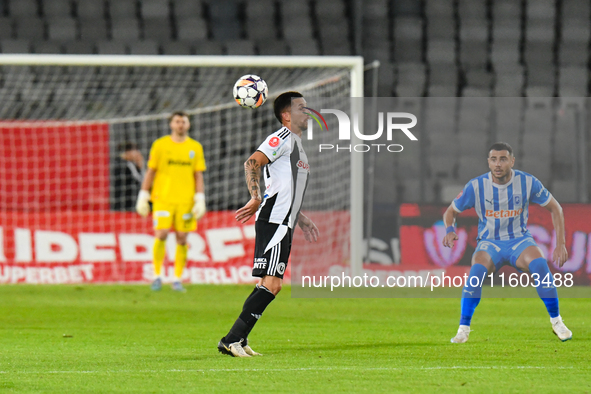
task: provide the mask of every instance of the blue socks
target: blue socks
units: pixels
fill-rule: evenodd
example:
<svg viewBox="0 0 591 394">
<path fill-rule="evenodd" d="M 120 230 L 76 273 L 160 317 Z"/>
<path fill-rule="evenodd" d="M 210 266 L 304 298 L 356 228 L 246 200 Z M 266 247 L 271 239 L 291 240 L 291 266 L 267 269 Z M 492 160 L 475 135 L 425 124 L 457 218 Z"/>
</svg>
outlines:
<svg viewBox="0 0 591 394">
<path fill-rule="evenodd" d="M 460 325 L 470 326 L 471 320 L 476 307 L 479 304 L 481 297 L 483 281 L 488 273 L 487 268 L 480 264 L 474 264 L 471 268 L 467 282 L 462 292 Z"/>
<path fill-rule="evenodd" d="M 531 274 L 538 274 L 539 285 L 536 289 L 540 298 L 542 299 L 551 318 L 559 317 L 559 307 L 557 291 L 553 283 L 553 277 L 548 267 L 547 261 L 543 258 L 538 258 L 529 263 L 529 270 Z"/>
</svg>

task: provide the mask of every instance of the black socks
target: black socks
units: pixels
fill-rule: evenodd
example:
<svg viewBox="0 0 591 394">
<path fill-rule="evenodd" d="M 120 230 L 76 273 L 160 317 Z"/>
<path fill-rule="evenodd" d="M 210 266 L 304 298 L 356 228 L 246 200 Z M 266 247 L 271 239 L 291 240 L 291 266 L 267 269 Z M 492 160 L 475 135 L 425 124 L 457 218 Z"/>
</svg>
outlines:
<svg viewBox="0 0 591 394">
<path fill-rule="evenodd" d="M 225 342 L 231 343 L 240 341 L 242 339 L 246 339 L 248 335 L 268 305 L 274 300 L 275 296 L 267 289 L 263 286 L 259 286 L 253 291 L 245 301 L 242 312 L 225 338 Z"/>
</svg>

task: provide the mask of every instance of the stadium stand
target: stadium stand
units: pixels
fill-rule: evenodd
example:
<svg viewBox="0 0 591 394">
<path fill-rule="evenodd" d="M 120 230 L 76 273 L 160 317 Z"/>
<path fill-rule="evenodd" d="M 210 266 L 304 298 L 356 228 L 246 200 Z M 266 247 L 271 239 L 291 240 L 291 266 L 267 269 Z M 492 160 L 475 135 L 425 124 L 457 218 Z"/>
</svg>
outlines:
<svg viewBox="0 0 591 394">
<path fill-rule="evenodd" d="M 438 130 L 421 140 L 421 150 L 428 158 L 423 170 L 417 172 L 415 165 L 399 163 L 404 170 L 400 182 L 407 187 L 406 195 L 429 201 L 440 178 L 460 182 L 471 176 L 477 160 L 491 141 L 504 140 L 512 144 L 527 168 L 536 173 L 545 172 L 548 182 L 565 190 L 574 190 L 572 174 L 577 165 L 565 151 L 586 122 L 572 105 L 558 99 L 569 97 L 586 97 L 589 93 L 589 44 L 591 36 L 591 6 L 589 1 L 571 0 L 367 0 L 362 2 L 363 16 L 357 26 L 353 0 L 315 0 L 303 2 L 282 0 L 1 0 L 0 5 L 0 53 L 14 53 L 222 55 L 363 55 L 368 62 L 380 60 L 378 96 L 495 98 L 480 108 L 478 99 L 467 102 L 450 99 L 444 110 L 454 113 L 452 117 L 428 106 L 422 110 L 422 121 Z M 20 101 L 3 109 L 3 118 L 23 118 L 28 112 L 22 109 L 29 105 Z M 19 97 L 25 97 L 34 87 L 34 71 L 31 80 L 19 88 Z M 518 100 L 509 97 L 557 97 L 553 102 Z M 542 163 L 535 153 L 549 154 L 553 158 Z M 55 105 L 50 102 L 43 104 L 44 97 L 36 97 L 36 105 Z M 551 154 L 553 146 L 561 146 L 562 151 Z M 2 69 L 0 76 L 6 82 L 8 73 Z M 360 35 L 361 47 L 356 47 L 356 34 Z M 143 105 L 142 99 L 128 105 Z M 420 177 L 423 185 L 413 184 Z"/>
</svg>

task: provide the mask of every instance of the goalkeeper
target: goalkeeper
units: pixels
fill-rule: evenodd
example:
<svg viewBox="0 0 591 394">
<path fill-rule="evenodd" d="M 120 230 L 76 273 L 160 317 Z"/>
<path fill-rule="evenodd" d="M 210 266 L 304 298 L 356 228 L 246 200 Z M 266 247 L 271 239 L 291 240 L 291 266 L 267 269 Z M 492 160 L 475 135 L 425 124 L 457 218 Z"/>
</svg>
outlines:
<svg viewBox="0 0 591 394">
<path fill-rule="evenodd" d="M 197 229 L 197 221 L 206 213 L 203 174 L 206 168 L 202 145 L 188 136 L 190 125 L 188 114 L 179 111 L 172 114 L 169 120 L 171 134 L 158 139 L 152 144 L 148 162 L 148 168 L 137 199 L 136 210 L 142 217 L 147 217 L 150 212 L 149 200 L 153 202 L 153 219 L 155 234 L 153 252 L 154 280 L 151 287 L 154 292 L 162 288 L 162 268 L 165 256 L 165 242 L 172 226 L 175 230 L 177 242 L 174 269 L 175 278 L 171 287 L 176 291 L 185 291 L 181 283 L 181 279 L 187 256 L 187 233 Z"/>
</svg>

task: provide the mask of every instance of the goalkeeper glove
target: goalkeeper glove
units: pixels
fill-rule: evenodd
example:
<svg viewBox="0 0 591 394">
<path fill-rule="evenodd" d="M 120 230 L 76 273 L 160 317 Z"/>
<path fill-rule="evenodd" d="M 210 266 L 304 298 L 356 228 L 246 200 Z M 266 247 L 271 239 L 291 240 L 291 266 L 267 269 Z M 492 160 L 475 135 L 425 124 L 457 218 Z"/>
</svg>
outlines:
<svg viewBox="0 0 591 394">
<path fill-rule="evenodd" d="M 194 198 L 194 202 L 195 202 L 191 212 L 192 212 L 194 218 L 197 220 L 201 219 L 206 212 L 206 208 L 205 197 L 204 193 L 200 192 L 195 194 Z"/>
<path fill-rule="evenodd" d="M 148 191 L 144 190 L 140 190 L 137 200 L 136 205 L 136 212 L 143 217 L 147 217 L 149 215 L 150 211 L 149 201 L 150 199 L 150 194 Z"/>
</svg>

